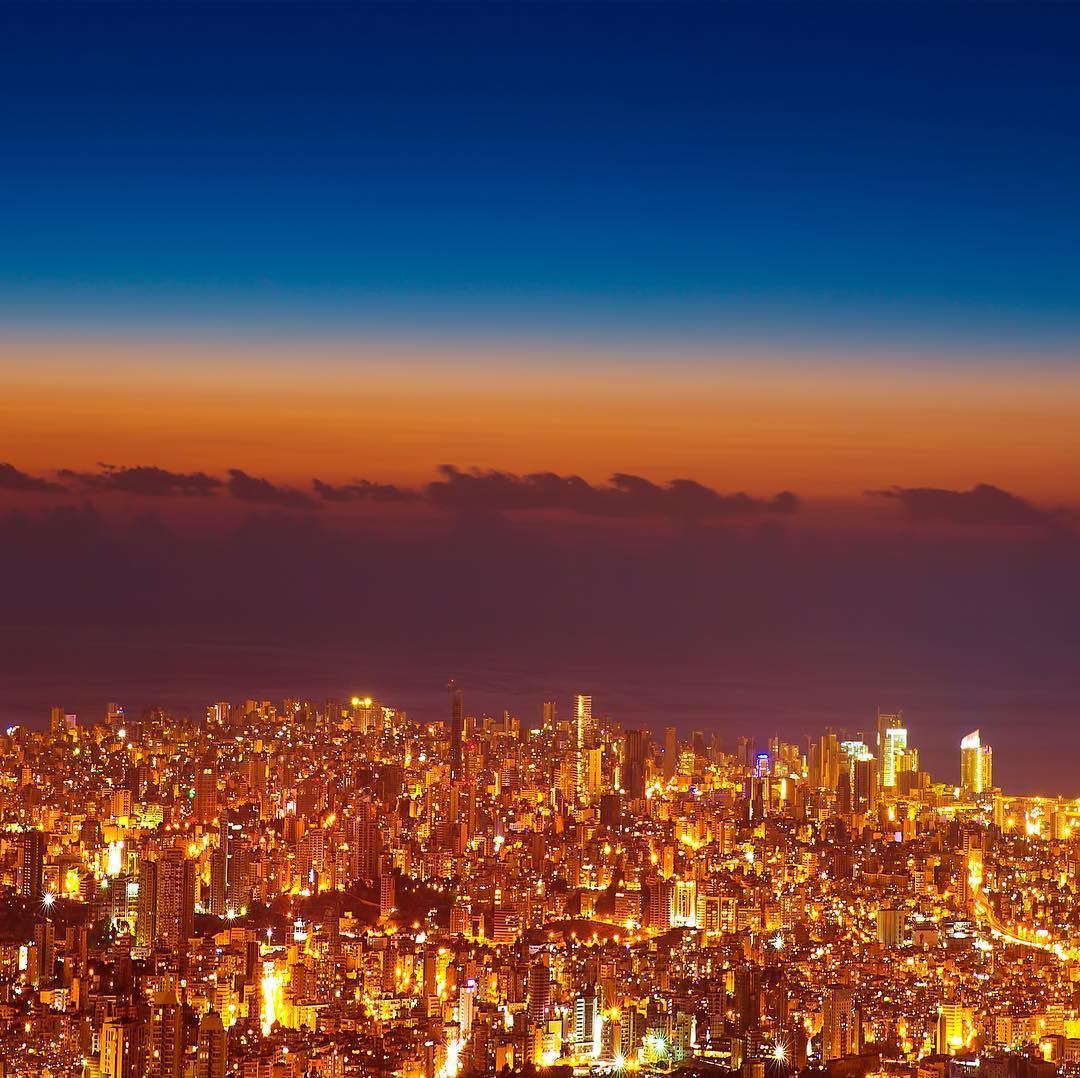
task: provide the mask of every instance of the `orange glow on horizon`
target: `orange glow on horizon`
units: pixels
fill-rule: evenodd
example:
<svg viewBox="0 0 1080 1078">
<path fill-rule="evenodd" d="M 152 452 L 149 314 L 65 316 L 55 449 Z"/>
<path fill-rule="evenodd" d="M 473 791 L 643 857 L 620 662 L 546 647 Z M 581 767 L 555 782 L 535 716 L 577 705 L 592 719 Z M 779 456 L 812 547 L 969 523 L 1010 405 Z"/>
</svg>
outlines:
<svg viewBox="0 0 1080 1078">
<path fill-rule="evenodd" d="M 219 474 L 233 466 L 308 490 L 313 477 L 336 483 L 360 477 L 412 486 L 428 482 L 440 463 L 524 472 L 549 470 L 602 482 L 614 471 L 632 472 L 659 481 L 686 476 L 723 490 L 767 495 L 788 488 L 807 498 L 858 499 L 864 490 L 896 484 L 958 488 L 988 481 L 1036 501 L 1066 501 L 1080 482 L 1080 374 L 1061 363 L 1009 370 L 996 365 L 937 367 L 915 360 L 854 364 L 755 354 L 744 363 L 733 353 L 704 364 L 701 356 L 570 352 L 521 349 L 515 354 L 383 345 L 306 347 L 199 342 L 158 344 L 0 340 L 0 365 L 6 384 L 0 412 L 7 459 L 25 470 L 90 469 L 99 461 Z"/>
</svg>

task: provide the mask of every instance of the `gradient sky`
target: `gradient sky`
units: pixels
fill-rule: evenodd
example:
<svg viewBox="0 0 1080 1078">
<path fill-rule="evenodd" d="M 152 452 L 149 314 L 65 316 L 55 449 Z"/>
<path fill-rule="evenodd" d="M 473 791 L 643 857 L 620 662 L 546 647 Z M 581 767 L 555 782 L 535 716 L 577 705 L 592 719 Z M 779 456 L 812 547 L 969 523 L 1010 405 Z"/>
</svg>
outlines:
<svg viewBox="0 0 1080 1078">
<path fill-rule="evenodd" d="M 1018 750 L 1033 725 L 1067 738 L 1075 759 L 1080 601 L 1076 522 L 1080 504 L 1080 11 L 1074 5 L 234 5 L 4 4 L 0 25 L 0 553 L 12 579 L 1 615 L 0 712 L 31 719 L 58 697 L 89 710 L 112 698 L 196 707 L 205 695 L 372 690 L 427 709 L 451 671 L 485 707 L 513 701 L 527 719 L 542 695 L 586 688 L 627 720 L 766 734 L 824 720 L 858 729 L 877 703 L 906 706 L 932 763 L 953 767 L 953 738 L 981 721 L 989 739 Z M 1064 761 L 1050 777 L 1019 750 L 998 765 L 1015 786 L 1076 785 Z"/>
</svg>

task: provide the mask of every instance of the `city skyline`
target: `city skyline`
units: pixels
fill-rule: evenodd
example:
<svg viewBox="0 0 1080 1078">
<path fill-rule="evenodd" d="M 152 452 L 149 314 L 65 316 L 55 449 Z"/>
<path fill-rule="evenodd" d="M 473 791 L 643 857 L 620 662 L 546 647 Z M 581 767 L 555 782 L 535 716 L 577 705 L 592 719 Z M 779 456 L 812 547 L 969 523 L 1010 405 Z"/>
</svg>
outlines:
<svg viewBox="0 0 1080 1078">
<path fill-rule="evenodd" d="M 950 777 L 929 774 L 909 715 L 879 709 L 861 734 L 819 730 L 799 743 L 742 737 L 727 751 L 713 734 L 633 729 L 597 712 L 590 694 L 544 704 L 535 727 L 510 716 L 477 716 L 451 680 L 439 719 L 418 722 L 373 696 L 336 700 L 216 700 L 196 722 L 158 709 L 136 716 L 114 701 L 92 718 L 53 706 L 45 732 L 12 727 L 0 732 L 0 898 L 11 924 L 0 936 L 0 965 L 12 988 L 0 1041 L 19 1074 L 77 1073 L 83 1078 L 238 1078 L 263 1073 L 298 1078 L 311 1066 L 333 1075 L 441 1078 L 494 1073 L 735 1073 L 855 1071 L 878 1074 L 989 1066 L 1045 1078 L 1080 1059 L 1080 1019 L 1069 994 L 1077 961 L 1071 893 L 1080 798 L 1016 796 L 1001 788 L 979 729 L 955 743 Z"/>
<path fill-rule="evenodd" d="M 1080 2 L 721 3 L 644 0 L 11 0 L 0 5 L 0 1077 L 56 1078 L 1080 1078 Z"/>
<path fill-rule="evenodd" d="M 1072 62 L 1080 27 L 1073 7 L 809 6 L 804 10 L 702 5 L 417 5 L 402 13 L 390 5 L 125 5 L 6 6 L 0 185 L 0 550 L 8 582 L 0 612 L 0 723 L 27 722 L 60 698 L 85 711 L 116 695 L 189 713 L 207 696 L 371 685 L 416 708 L 434 708 L 450 671 L 499 708 L 590 685 L 626 720 L 734 730 L 848 721 L 889 700 L 940 729 L 927 740 L 934 756 L 975 726 L 993 728 L 1014 788 L 1071 787 L 1080 644 L 1080 298 L 1076 272 L 1079 96 Z M 1043 766 L 1025 746 L 1026 731 L 1069 748 Z"/>
</svg>

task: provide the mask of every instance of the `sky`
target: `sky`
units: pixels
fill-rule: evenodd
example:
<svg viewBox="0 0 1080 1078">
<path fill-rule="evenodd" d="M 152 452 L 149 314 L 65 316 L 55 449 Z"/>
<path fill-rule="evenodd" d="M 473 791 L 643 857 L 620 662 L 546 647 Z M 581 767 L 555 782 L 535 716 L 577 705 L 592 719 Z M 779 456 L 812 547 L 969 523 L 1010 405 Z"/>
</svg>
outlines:
<svg viewBox="0 0 1080 1078">
<path fill-rule="evenodd" d="M 932 769 L 950 778 L 959 737 L 976 724 L 998 749 L 1000 782 L 1075 794 L 1080 627 L 1080 134 L 1080 11 L 1071 5 L 356 4 L 3 4 L 0 14 L 0 524 L 0 716 L 37 723 L 53 702 L 92 713 L 112 699 L 198 710 L 208 698 L 367 692 L 437 715 L 451 674 L 477 709 L 510 707 L 529 721 L 544 698 L 592 689 L 598 710 L 631 723 L 760 735 L 871 726 L 875 706 L 902 707 Z"/>
</svg>

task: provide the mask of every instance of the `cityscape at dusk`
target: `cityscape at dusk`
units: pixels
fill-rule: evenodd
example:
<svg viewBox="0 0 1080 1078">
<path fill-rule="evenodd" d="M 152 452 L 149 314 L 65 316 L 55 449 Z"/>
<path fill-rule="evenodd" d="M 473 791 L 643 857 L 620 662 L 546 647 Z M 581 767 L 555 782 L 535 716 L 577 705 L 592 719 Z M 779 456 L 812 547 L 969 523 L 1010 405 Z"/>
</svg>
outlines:
<svg viewBox="0 0 1080 1078">
<path fill-rule="evenodd" d="M 0 1078 L 583 1078 L 631 1072 L 761 1078 L 1080 1078 L 1080 699 L 1080 4 L 1056 3 L 387 2 L 10 0 L 0 10 Z"/>
</svg>

